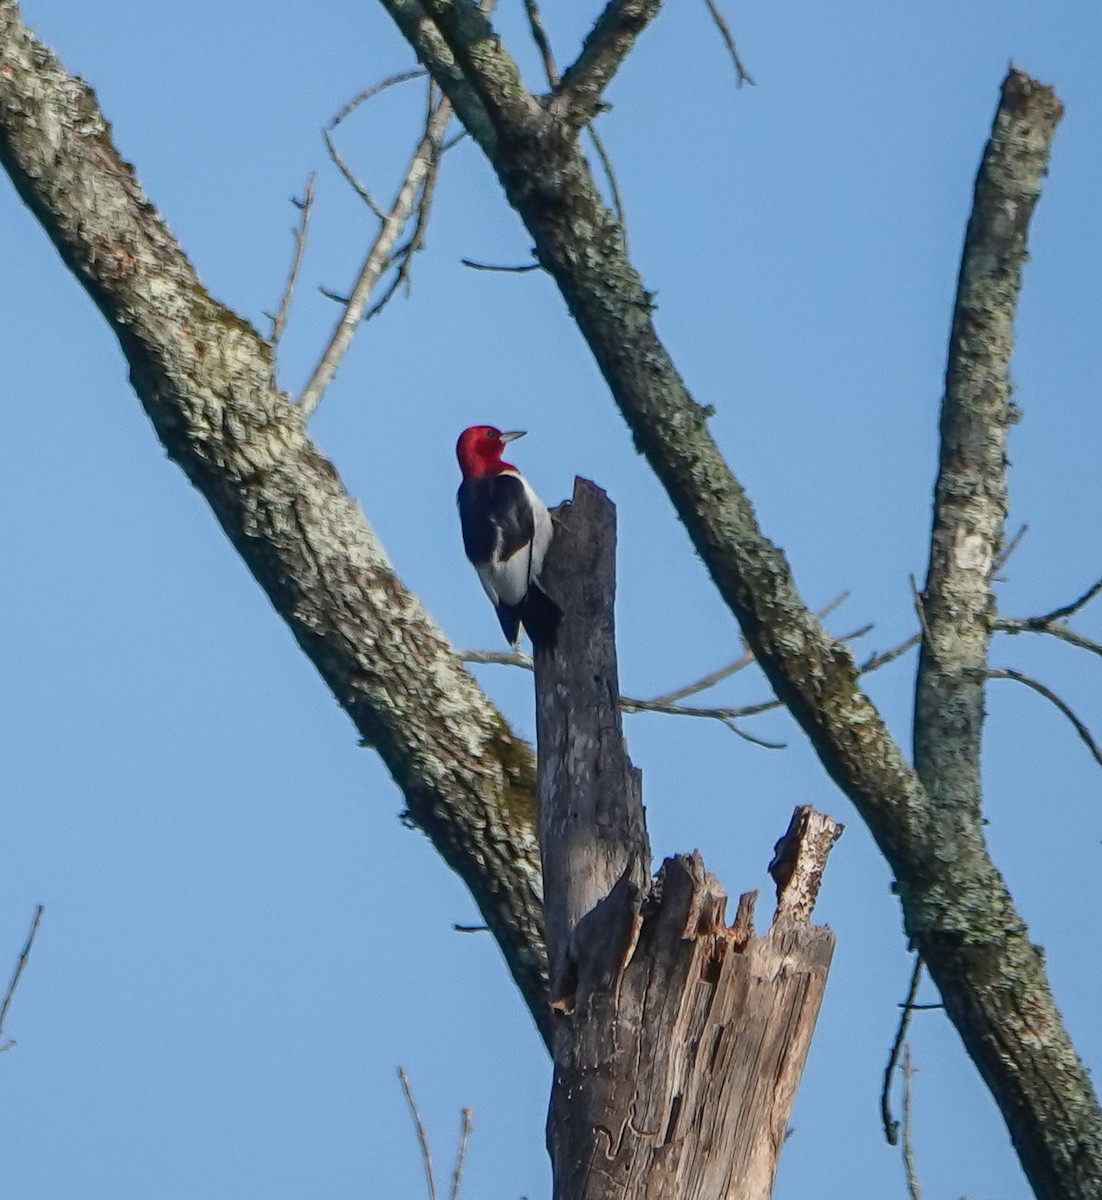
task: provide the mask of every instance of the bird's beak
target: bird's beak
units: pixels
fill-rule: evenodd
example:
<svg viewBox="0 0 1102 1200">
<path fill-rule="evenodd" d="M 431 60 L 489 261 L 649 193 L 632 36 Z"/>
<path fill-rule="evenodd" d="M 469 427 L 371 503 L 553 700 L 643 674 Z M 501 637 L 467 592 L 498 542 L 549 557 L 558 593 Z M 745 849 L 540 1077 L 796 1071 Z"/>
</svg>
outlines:
<svg viewBox="0 0 1102 1200">
<path fill-rule="evenodd" d="M 509 442 L 525 436 L 527 431 L 513 431 L 509 432 L 504 432 L 500 434 L 500 442 Z"/>
</svg>

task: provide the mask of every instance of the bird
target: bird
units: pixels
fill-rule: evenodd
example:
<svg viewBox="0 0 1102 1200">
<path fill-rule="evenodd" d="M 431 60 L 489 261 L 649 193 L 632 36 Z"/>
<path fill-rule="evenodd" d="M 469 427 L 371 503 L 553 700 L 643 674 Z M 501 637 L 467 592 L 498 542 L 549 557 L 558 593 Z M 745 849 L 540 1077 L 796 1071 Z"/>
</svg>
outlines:
<svg viewBox="0 0 1102 1200">
<path fill-rule="evenodd" d="M 462 476 L 457 498 L 464 549 L 495 609 L 505 637 L 512 646 L 519 647 L 521 625 L 536 648 L 553 646 L 562 611 L 539 585 L 539 577 L 554 531 L 547 507 L 515 467 L 501 458 L 508 443 L 525 435 L 525 431 L 503 432 L 492 425 L 474 425 L 461 432 L 455 449 Z"/>
</svg>

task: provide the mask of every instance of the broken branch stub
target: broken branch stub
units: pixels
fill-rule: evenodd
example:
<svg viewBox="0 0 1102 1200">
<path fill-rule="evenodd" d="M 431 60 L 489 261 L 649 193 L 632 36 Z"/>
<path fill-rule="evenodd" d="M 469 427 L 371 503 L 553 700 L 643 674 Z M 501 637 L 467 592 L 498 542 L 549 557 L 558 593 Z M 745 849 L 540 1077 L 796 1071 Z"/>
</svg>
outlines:
<svg viewBox="0 0 1102 1200">
<path fill-rule="evenodd" d="M 554 1080 L 548 1122 L 555 1200 L 648 1200 L 683 1195 L 722 1196 L 730 1200 L 767 1200 L 821 1000 L 835 940 L 830 930 L 809 923 L 825 858 L 842 828 L 804 805 L 776 847 L 778 910 L 768 934 L 753 934 L 754 893 L 742 897 L 734 926 L 725 924 L 726 894 L 696 853 L 668 858 L 652 883 L 639 774 L 629 761 L 621 730 L 613 616 L 615 535 L 614 508 L 600 489 L 578 479 L 572 503 L 555 510 L 556 535 L 541 581 L 564 611 L 555 648 L 536 652 L 538 776 L 546 935 L 551 975 Z"/>
</svg>

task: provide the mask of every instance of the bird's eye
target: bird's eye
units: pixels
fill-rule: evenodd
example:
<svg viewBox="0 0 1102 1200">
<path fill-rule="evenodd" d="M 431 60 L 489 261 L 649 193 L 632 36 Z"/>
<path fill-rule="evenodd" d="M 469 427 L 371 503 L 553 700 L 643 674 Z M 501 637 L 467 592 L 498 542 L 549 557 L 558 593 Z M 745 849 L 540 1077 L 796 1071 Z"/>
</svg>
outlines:
<svg viewBox="0 0 1102 1200">
<path fill-rule="evenodd" d="M 498 430 L 492 428 L 487 430 L 487 437 L 491 440 L 497 440 L 499 436 Z"/>
</svg>

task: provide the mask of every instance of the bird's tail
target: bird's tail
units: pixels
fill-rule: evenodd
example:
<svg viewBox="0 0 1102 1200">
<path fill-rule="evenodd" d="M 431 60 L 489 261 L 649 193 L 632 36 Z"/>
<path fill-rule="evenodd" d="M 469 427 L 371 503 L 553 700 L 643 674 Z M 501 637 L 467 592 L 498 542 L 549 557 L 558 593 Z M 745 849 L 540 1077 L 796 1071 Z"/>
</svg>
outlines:
<svg viewBox="0 0 1102 1200">
<path fill-rule="evenodd" d="M 558 604 L 541 589 L 538 584 L 532 583 L 518 609 L 520 619 L 535 648 L 550 649 L 554 647 L 559 624 L 562 618 L 562 611 Z"/>
</svg>

